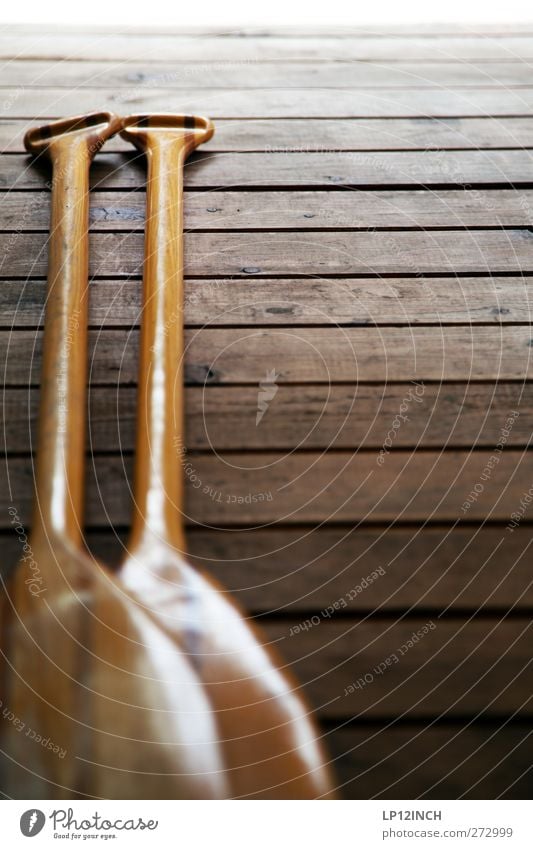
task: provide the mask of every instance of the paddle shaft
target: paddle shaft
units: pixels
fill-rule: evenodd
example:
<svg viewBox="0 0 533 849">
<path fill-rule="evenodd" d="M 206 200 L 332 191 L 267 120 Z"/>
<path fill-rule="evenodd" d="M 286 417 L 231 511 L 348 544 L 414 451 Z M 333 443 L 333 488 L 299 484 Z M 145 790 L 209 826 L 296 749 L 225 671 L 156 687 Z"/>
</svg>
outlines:
<svg viewBox="0 0 533 849">
<path fill-rule="evenodd" d="M 51 142 L 48 149 L 53 165 L 47 296 L 43 348 L 43 358 L 33 528 L 35 534 L 41 531 L 48 536 L 61 535 L 78 547 L 81 542 L 81 522 L 83 503 L 83 460 L 85 444 L 85 422 L 87 343 L 88 270 L 89 166 L 91 157 L 87 138 L 82 137 L 61 137 Z"/>
<path fill-rule="evenodd" d="M 135 502 L 129 550 L 131 554 L 153 540 L 154 536 L 181 551 L 185 550 L 183 523 L 183 478 L 180 470 L 176 471 L 176 461 L 183 449 L 183 369 L 184 347 L 183 314 L 183 168 L 187 153 L 186 136 L 171 132 L 148 134 L 146 152 L 148 166 L 144 272 L 143 281 L 143 308 L 140 353 L 134 497 Z"/>
</svg>

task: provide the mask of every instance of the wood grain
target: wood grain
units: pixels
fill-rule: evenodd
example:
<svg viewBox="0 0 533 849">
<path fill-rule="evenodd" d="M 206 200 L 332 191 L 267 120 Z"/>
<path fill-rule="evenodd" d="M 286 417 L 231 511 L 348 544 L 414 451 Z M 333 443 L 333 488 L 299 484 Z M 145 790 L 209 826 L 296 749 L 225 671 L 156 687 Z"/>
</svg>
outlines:
<svg viewBox="0 0 533 849">
<path fill-rule="evenodd" d="M 230 153 L 217 155 L 199 154 L 185 166 L 185 185 L 190 189 L 277 187 L 282 188 L 322 187 L 327 189 L 353 187 L 396 187 L 491 186 L 529 188 L 533 180 L 532 158 L 527 150 L 470 150 L 466 151 L 429 151 L 423 155 L 415 152 L 348 152 Z M 138 188 L 144 185 L 144 160 L 142 156 L 101 153 L 91 170 L 91 187 L 101 189 Z M 0 185 L 3 190 L 24 189 L 41 189 L 49 187 L 50 173 L 44 164 L 34 163 L 27 157 L 9 155 L 0 158 Z"/>
<path fill-rule="evenodd" d="M 283 150 L 302 149 L 309 151 L 360 150 L 390 150 L 415 149 L 420 150 L 464 148 L 519 148 L 531 146 L 533 137 L 533 119 L 528 117 L 506 117 L 494 118 L 487 115 L 481 118 L 437 118 L 419 117 L 408 119 L 383 118 L 351 119 L 284 119 L 218 120 L 216 134 L 209 144 L 210 152 Z M 0 150 L 12 153 L 23 153 L 22 137 L 30 122 L 1 117 L 0 122 Z M 106 151 L 130 151 L 130 147 L 121 138 L 114 138 L 106 144 Z"/>
<path fill-rule="evenodd" d="M 337 89 L 333 98 L 330 88 L 280 88 L 208 90 L 194 87 L 194 83 L 184 92 L 161 88 L 137 88 L 133 91 L 116 89 L 16 88 L 6 92 L 3 114 L 7 118 L 28 118 L 36 114 L 41 121 L 53 115 L 66 114 L 78 110 L 90 111 L 99 108 L 113 109 L 123 114 L 135 109 L 142 111 L 205 112 L 216 118 L 284 118 L 427 117 L 525 116 L 533 114 L 533 88 L 501 89 L 474 88 L 464 89 L 425 88 L 417 89 L 384 88 L 376 89 Z M 242 72 L 246 75 L 246 63 Z M 533 57 L 533 38 L 531 50 Z"/>
<path fill-rule="evenodd" d="M 420 717 L 477 715 L 481 710 L 485 716 L 510 714 L 516 711 L 517 716 L 531 717 L 533 713 L 533 698 L 530 687 L 531 669 L 531 622 L 529 617 L 456 621 L 421 616 L 407 621 L 353 622 L 323 621 L 317 626 L 291 634 L 291 623 L 267 625 L 267 631 L 294 669 L 320 715 L 331 717 Z M 402 649 L 415 634 L 431 623 L 435 626 L 402 655 Z M 367 674 L 367 684 L 345 694 L 345 689 Z M 381 672 L 373 672 L 395 655 L 399 658 Z"/>
<path fill-rule="evenodd" d="M 377 528 L 325 527 L 312 531 L 309 527 L 254 530 L 213 531 L 192 527 L 188 530 L 189 555 L 200 569 L 205 568 L 219 580 L 247 610 L 263 617 L 273 613 L 314 615 L 334 601 L 344 599 L 347 613 L 431 610 L 439 612 L 446 609 L 457 614 L 482 608 L 488 611 L 509 609 L 529 612 L 533 599 L 533 589 L 530 572 L 531 526 L 523 525 L 510 534 L 499 527 L 402 527 Z M 124 533 L 89 531 L 86 540 L 91 552 L 115 566 L 124 555 Z M 20 556 L 20 540 L 10 528 L 1 536 L 3 553 L 2 574 L 6 575 Z"/>
<path fill-rule="evenodd" d="M 488 798 L 529 799 L 531 775 L 530 753 L 532 729 L 531 722 L 507 723 L 501 721 L 494 723 L 469 723 L 463 726 L 457 724 L 401 726 L 398 722 L 390 727 L 347 727 L 326 732 L 325 741 L 333 757 L 342 796 L 348 799 L 475 799 L 484 800 Z"/>
<path fill-rule="evenodd" d="M 193 64 L 180 62 L 151 64 L 85 61 L 81 62 L 29 61 L 19 60 L 7 64 L 3 72 L 3 87 L 41 87 L 123 89 L 139 92 L 148 91 L 152 88 L 184 89 L 202 87 L 208 90 L 230 88 L 310 88 L 325 87 L 337 89 L 364 87 L 468 87 L 531 86 L 531 74 L 527 62 L 514 61 L 474 63 L 452 62 L 423 62 L 319 61 L 311 65 L 307 62 L 250 62 L 246 69 L 238 59 L 222 63 L 215 61 L 197 61 Z"/>
<path fill-rule="evenodd" d="M 529 227 L 533 221 L 533 191 L 519 188 L 498 191 L 478 189 L 389 191 L 385 190 L 332 192 L 314 191 L 219 191 L 186 192 L 185 225 L 187 230 L 328 230 L 374 228 L 398 228 Z M 93 231 L 119 230 L 123 231 L 138 230 L 145 226 L 145 197 L 143 191 L 118 190 L 112 191 L 92 191 L 90 217 Z M 10 191 L 0 196 L 0 230 L 9 230 L 16 234 L 27 230 L 36 231 L 47 229 L 49 220 L 48 196 L 36 191 Z"/>
<path fill-rule="evenodd" d="M 383 443 L 383 434 L 389 430 L 405 400 L 413 397 L 413 384 L 403 384 L 346 386 L 342 385 L 280 385 L 269 413 L 257 424 L 258 389 L 254 386 L 188 387 L 185 394 L 186 422 L 186 443 L 190 450 L 239 450 L 244 442 L 249 449 L 281 452 L 299 449 L 380 448 Z M 498 444 L 505 410 L 519 412 L 507 437 L 508 447 L 525 447 L 530 444 L 533 427 L 533 387 L 531 383 L 461 384 L 450 383 L 442 386 L 427 384 L 419 403 L 412 403 L 393 441 L 398 448 L 429 447 L 492 447 Z M 133 451 L 136 390 L 133 386 L 108 387 L 99 385 L 89 392 L 90 451 L 96 452 Z M 17 453 L 32 451 L 38 394 L 38 389 L 10 388 L 4 399 L 4 422 L 2 450 Z"/>
<path fill-rule="evenodd" d="M 187 279 L 185 289 L 185 323 L 190 327 L 226 325 L 241 326 L 262 326 L 318 325 L 361 326 L 453 324 L 515 324 L 531 322 L 531 277 L 490 277 L 358 279 L 323 279 L 319 282 L 303 278 L 287 279 Z M 140 280 L 94 280 L 91 289 L 89 320 L 92 327 L 137 326 L 141 318 Z M 0 326 L 7 329 L 41 325 L 46 294 L 44 281 L 7 280 L 0 283 Z"/>
<path fill-rule="evenodd" d="M 229 277 L 282 276 L 307 275 L 319 281 L 332 275 L 415 275 L 451 273 L 517 273 L 533 271 L 533 232 L 527 228 L 509 230 L 389 232 L 323 232 L 304 234 L 289 232 L 188 233 L 185 237 L 185 274 L 198 277 L 225 276 Z M 90 274 L 99 277 L 140 275 L 143 256 L 143 237 L 141 233 L 97 234 L 91 239 Z M 0 251 L 4 258 L 0 273 L 5 278 L 45 277 L 47 264 L 47 237 L 43 234 L 0 234 Z"/>
<path fill-rule="evenodd" d="M 188 384 L 203 386 L 238 383 L 258 387 L 268 368 L 276 371 L 276 384 L 347 382 L 356 386 L 358 382 L 425 381 L 527 380 L 532 372 L 531 327 L 478 327 L 472 326 L 435 329 L 430 327 L 394 328 L 354 327 L 339 329 L 316 328 L 212 329 L 189 330 L 186 334 L 185 379 Z M 135 384 L 138 343 L 138 330 L 95 330 L 90 333 L 90 382 L 94 384 Z M 41 331 L 21 330 L 13 333 L 0 332 L 0 355 L 5 363 L 5 385 L 34 385 L 39 380 Z"/>
<path fill-rule="evenodd" d="M 240 453 L 218 457 L 190 454 L 183 465 L 186 479 L 186 520 L 203 526 L 218 527 L 282 523 L 443 521 L 454 522 L 460 518 L 474 521 L 493 520 L 508 522 L 512 513 L 521 509 L 520 500 L 531 488 L 531 465 L 525 452 L 509 449 L 495 453 L 490 451 L 421 451 L 390 452 L 380 466 L 378 450 L 363 452 L 289 453 L 281 458 L 260 452 Z M 131 456 L 95 456 L 88 471 L 87 526 L 125 525 L 129 522 L 131 493 L 128 481 Z M 23 521 L 27 524 L 33 489 L 33 464 L 31 458 L 15 456 L 2 461 L 2 483 L 0 501 L 3 516 L 0 527 L 9 527 L 8 507 L 13 500 Z M 176 474 L 182 473 L 176 457 Z M 529 518 L 526 505 L 523 511 L 525 520 Z"/>
</svg>

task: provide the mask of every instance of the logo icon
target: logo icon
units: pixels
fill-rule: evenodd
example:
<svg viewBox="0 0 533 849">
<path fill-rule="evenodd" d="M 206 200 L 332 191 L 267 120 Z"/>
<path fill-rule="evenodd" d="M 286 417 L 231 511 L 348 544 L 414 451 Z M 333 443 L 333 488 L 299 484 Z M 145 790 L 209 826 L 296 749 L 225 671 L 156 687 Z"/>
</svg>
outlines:
<svg viewBox="0 0 533 849">
<path fill-rule="evenodd" d="M 276 382 L 280 375 L 273 368 L 271 370 L 267 371 L 265 377 L 259 384 L 258 399 L 258 405 L 256 417 L 256 426 L 258 426 L 268 409 L 270 403 L 274 398 L 278 391 L 278 387 Z"/>
<path fill-rule="evenodd" d="M 30 809 L 23 813 L 20 819 L 20 829 L 23 835 L 27 837 L 33 837 L 40 833 L 44 826 L 46 819 L 45 815 L 41 810 L 35 809 Z"/>
</svg>

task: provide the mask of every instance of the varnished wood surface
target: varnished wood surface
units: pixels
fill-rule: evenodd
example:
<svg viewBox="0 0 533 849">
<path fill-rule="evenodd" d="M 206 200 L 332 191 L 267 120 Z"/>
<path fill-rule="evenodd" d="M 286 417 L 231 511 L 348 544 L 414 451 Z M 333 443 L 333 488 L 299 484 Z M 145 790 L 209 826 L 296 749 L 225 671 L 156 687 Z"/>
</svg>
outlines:
<svg viewBox="0 0 533 849">
<path fill-rule="evenodd" d="M 128 593 L 82 547 L 88 280 L 88 174 L 91 158 L 108 136 L 120 130 L 120 120 L 107 112 L 64 120 L 28 131 L 24 143 L 33 154 L 45 153 L 52 163 L 52 199 L 39 430 L 31 534 L 2 599 L 2 653 L 1 658 L 2 704 L 10 705 L 0 729 L 2 793 L 9 798 L 134 797 L 223 797 L 224 780 L 219 773 L 209 774 L 211 755 L 217 748 L 194 671 Z M 47 747 L 32 752 L 32 736 L 20 732 L 26 727 L 57 741 L 53 758 Z M 205 747 L 198 753 L 182 710 L 192 710 Z M 147 719 L 152 711 L 176 714 L 167 727 Z M 149 792 L 137 776 L 141 765 L 151 767 Z M 157 677 L 161 654 L 167 655 L 167 676 Z M 8 511 L 12 523 L 21 528 L 17 509 L 11 501 Z M 179 707 L 175 697 L 175 679 L 185 683 Z M 115 781 L 117 764 L 123 773 L 120 785 Z M 178 768 L 174 758 L 176 744 L 181 752 Z M 207 770 L 198 769 L 201 758 Z"/>
<path fill-rule="evenodd" d="M 10 28 L 0 38 L 0 55 L 4 57 L 0 143 L 1 342 L 6 381 L 4 450 L 13 502 L 27 522 L 32 482 L 33 424 L 35 420 L 49 211 L 49 170 L 23 156 L 22 136 L 31 123 L 86 108 L 194 110 L 217 118 L 217 136 L 185 169 L 186 282 L 188 463 L 210 490 L 244 500 L 233 505 L 187 484 L 190 551 L 258 617 L 298 675 L 325 722 L 323 729 L 345 796 L 403 798 L 530 797 L 531 709 L 528 691 L 531 505 L 521 508 L 531 483 L 531 357 L 532 189 L 532 32 L 516 27 L 432 30 L 410 26 L 395 31 L 219 33 L 66 32 L 62 35 Z M 88 542 L 95 552 L 118 560 L 125 534 L 130 508 L 128 482 L 133 438 L 144 209 L 145 165 L 117 138 L 97 156 L 92 173 L 90 334 L 92 359 L 88 456 L 95 455 L 87 499 Z M 374 683 L 329 704 L 350 683 L 387 659 L 413 630 L 431 619 L 438 626 Z M 382 468 L 376 460 L 414 378 L 425 383 L 421 404 L 412 402 Z M 482 491 L 465 512 L 460 509 L 482 477 L 512 410 L 519 411 Z M 6 570 L 21 550 L 8 521 L 9 487 L 3 484 L 2 537 Z M 257 427 L 259 384 L 271 368 L 280 373 L 277 392 Z M 381 567 L 386 572 L 353 596 L 353 586 Z M 320 613 L 352 591 L 353 597 L 330 618 Z M 290 637 L 290 630 L 315 616 L 321 623 Z M 518 528 L 506 528 L 515 511 L 522 511 Z M 245 496 L 261 492 L 266 500 L 246 503 Z"/>
</svg>

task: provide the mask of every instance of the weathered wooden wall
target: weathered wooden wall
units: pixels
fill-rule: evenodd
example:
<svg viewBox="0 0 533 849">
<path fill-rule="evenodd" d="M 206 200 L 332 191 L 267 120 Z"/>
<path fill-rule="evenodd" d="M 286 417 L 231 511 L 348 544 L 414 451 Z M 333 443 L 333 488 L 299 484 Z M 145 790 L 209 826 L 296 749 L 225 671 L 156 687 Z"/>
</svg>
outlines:
<svg viewBox="0 0 533 849">
<path fill-rule="evenodd" d="M 533 423 L 531 292 L 533 265 L 533 33 L 519 29 L 370 31 L 257 33 L 57 32 L 11 27 L 0 36 L 0 345 L 5 386 L 0 528 L 4 571 L 16 561 L 19 545 L 6 508 L 12 504 L 26 523 L 31 502 L 49 199 L 49 169 L 24 155 L 21 137 L 28 126 L 58 116 L 104 107 L 119 111 L 196 111 L 216 118 L 217 136 L 186 168 L 188 514 L 192 555 L 214 571 L 259 620 L 297 674 L 316 708 L 346 797 L 529 797 L 533 722 L 531 613 L 533 602 L 531 557 L 533 472 L 529 447 Z M 87 521 L 87 543 L 108 561 L 117 559 L 128 524 L 144 218 L 144 164 L 122 140 L 114 140 L 98 155 L 92 171 L 90 440 Z M 273 369 L 278 389 L 260 423 L 256 425 L 259 385 Z M 423 635 L 401 654 L 414 631 Z"/>
</svg>

